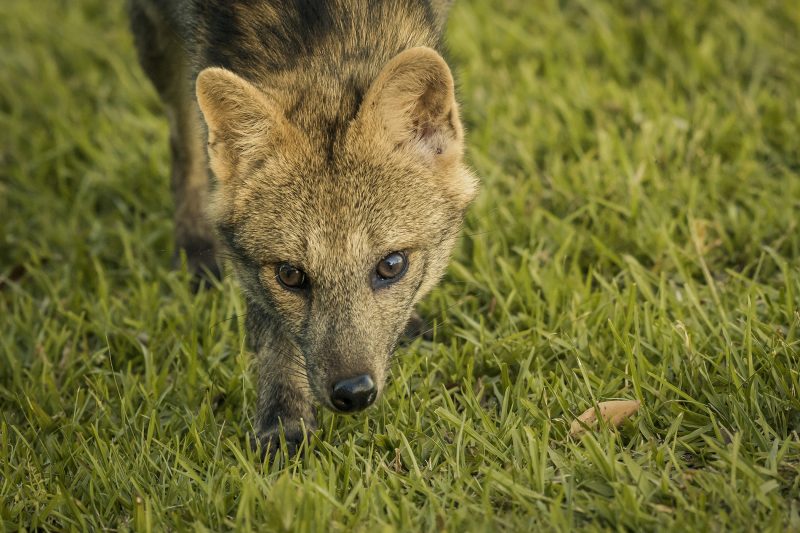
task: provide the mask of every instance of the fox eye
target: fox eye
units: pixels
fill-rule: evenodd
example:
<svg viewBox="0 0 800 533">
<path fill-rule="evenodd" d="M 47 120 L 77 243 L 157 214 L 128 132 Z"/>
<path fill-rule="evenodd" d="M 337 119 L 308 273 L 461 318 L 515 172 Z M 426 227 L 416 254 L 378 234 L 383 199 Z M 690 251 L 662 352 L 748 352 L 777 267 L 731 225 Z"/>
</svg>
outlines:
<svg viewBox="0 0 800 533">
<path fill-rule="evenodd" d="M 408 262 L 406 256 L 403 252 L 394 252 L 381 259 L 378 263 L 375 270 L 377 277 L 378 284 L 382 285 L 399 279 L 406 271 Z"/>
<path fill-rule="evenodd" d="M 292 290 L 297 290 L 305 288 L 307 285 L 307 278 L 305 273 L 300 269 L 295 267 L 288 263 L 280 263 L 276 268 L 276 276 L 278 280 L 284 288 Z"/>
</svg>

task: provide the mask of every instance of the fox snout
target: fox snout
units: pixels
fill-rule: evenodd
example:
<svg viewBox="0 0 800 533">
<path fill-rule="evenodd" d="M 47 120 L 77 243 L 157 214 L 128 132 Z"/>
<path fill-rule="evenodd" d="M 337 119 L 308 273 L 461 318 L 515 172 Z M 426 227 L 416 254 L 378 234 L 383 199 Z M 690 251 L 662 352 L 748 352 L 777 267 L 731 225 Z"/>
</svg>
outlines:
<svg viewBox="0 0 800 533">
<path fill-rule="evenodd" d="M 369 374 L 362 374 L 337 381 L 331 386 L 330 393 L 330 402 L 336 410 L 345 413 L 352 413 L 363 410 L 371 405 L 377 397 L 378 390 L 374 378 Z"/>
<path fill-rule="evenodd" d="M 372 406 L 381 395 L 388 370 L 389 357 L 355 356 L 348 357 L 334 356 L 335 350 L 326 352 L 327 357 L 323 358 L 309 354 L 305 356 L 309 387 L 318 402 L 328 409 L 341 414 L 354 414 Z M 349 353 L 367 354 L 372 352 L 360 350 Z"/>
</svg>

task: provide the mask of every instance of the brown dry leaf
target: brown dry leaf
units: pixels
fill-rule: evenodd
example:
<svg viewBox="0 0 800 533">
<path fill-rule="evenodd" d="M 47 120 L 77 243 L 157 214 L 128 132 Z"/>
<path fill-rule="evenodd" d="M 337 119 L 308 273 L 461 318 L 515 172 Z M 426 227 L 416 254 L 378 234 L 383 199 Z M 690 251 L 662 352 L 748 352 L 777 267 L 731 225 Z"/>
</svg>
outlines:
<svg viewBox="0 0 800 533">
<path fill-rule="evenodd" d="M 609 401 L 597 403 L 600 410 L 600 416 L 613 427 L 617 427 L 625 420 L 637 412 L 640 406 L 640 402 L 636 400 L 623 400 L 619 401 Z M 576 420 L 572 422 L 570 429 L 570 436 L 577 436 L 583 433 L 588 428 L 594 427 L 597 423 L 597 417 L 594 406 L 579 416 Z"/>
</svg>

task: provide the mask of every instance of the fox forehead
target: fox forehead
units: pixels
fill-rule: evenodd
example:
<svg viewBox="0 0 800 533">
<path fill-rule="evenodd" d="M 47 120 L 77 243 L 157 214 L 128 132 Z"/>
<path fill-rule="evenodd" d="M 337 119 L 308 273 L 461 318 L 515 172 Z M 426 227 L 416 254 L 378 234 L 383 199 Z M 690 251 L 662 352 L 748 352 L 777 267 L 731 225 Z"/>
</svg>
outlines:
<svg viewBox="0 0 800 533">
<path fill-rule="evenodd" d="M 252 259 L 263 264 L 287 261 L 310 270 L 316 270 L 333 261 L 343 262 L 372 263 L 390 252 L 419 249 L 435 242 L 435 234 L 451 224 L 440 203 L 433 202 L 428 198 L 420 198 L 419 208 L 408 208 L 415 203 L 406 197 L 395 202 L 393 197 L 378 190 L 370 197 L 326 198 L 322 191 L 314 197 L 305 196 L 300 200 L 296 197 L 291 201 L 282 201 L 283 194 L 259 194 L 242 203 L 248 206 L 228 228 L 239 247 Z"/>
<path fill-rule="evenodd" d="M 235 189 L 227 218 L 229 228 L 235 235 L 238 244 L 254 259 L 263 263 L 290 261 L 302 264 L 312 261 L 316 251 L 326 259 L 338 255 L 371 262 L 392 251 L 414 249 L 434 243 L 438 233 L 459 225 L 460 213 L 449 204 L 442 190 L 436 186 L 436 180 L 417 165 L 369 162 L 362 156 L 355 160 L 351 157 L 344 161 L 327 162 L 299 157 L 292 161 L 285 155 L 280 155 L 278 164 L 263 163 Z"/>
</svg>

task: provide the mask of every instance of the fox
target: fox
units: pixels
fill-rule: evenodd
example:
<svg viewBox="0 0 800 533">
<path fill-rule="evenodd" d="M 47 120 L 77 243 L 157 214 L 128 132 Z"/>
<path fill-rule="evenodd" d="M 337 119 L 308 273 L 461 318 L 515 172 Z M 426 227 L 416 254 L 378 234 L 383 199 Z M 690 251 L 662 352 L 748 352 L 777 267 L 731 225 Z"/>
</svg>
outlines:
<svg viewBox="0 0 800 533">
<path fill-rule="evenodd" d="M 185 257 L 187 267 L 199 277 L 219 277 L 222 257 L 233 269 L 246 305 L 245 334 L 256 372 L 255 444 L 265 456 L 279 452 L 281 435 L 291 455 L 317 428 L 318 406 L 346 415 L 362 411 L 382 396 L 395 348 L 418 303 L 444 275 L 468 208 L 478 192 L 478 179 L 465 161 L 465 138 L 452 73 L 444 57 L 443 33 L 451 0 L 128 0 L 130 23 L 140 64 L 161 99 L 168 120 L 176 257 Z"/>
</svg>

